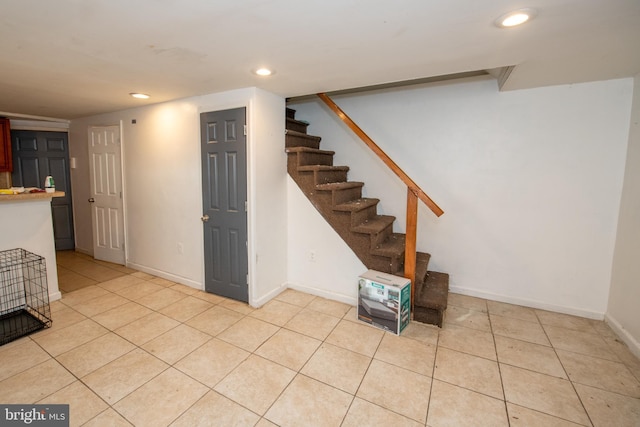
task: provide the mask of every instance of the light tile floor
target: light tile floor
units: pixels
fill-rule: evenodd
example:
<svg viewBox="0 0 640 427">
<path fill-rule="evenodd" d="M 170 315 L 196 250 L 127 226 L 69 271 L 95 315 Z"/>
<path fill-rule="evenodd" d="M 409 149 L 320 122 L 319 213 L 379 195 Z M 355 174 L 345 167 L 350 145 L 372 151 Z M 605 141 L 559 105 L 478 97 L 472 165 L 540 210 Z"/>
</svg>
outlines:
<svg viewBox="0 0 640 427">
<path fill-rule="evenodd" d="M 432 426 L 640 426 L 640 363 L 603 322 L 451 294 L 444 329 L 413 323 L 400 338 L 357 321 L 354 307 L 291 290 L 284 292 L 259 310 L 140 272 L 96 261 L 74 252 L 58 254 L 63 299 L 52 303 L 53 327 L 0 347 L 0 403 L 67 403 L 71 405 L 71 425 L 100 426 Z"/>
</svg>

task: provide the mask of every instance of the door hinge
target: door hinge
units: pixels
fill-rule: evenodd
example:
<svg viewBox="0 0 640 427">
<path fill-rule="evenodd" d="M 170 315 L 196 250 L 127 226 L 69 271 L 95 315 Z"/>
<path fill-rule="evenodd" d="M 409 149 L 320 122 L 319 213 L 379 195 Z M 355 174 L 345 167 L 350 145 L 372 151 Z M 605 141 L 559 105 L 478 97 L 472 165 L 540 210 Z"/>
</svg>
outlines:
<svg viewBox="0 0 640 427">
<path fill-rule="evenodd" d="M 247 134 L 247 125 L 243 125 L 243 133 L 245 137 Z"/>
<path fill-rule="evenodd" d="M 248 212 L 248 201 L 246 201 L 244 202 L 245 208 L 245 212 Z"/>
</svg>

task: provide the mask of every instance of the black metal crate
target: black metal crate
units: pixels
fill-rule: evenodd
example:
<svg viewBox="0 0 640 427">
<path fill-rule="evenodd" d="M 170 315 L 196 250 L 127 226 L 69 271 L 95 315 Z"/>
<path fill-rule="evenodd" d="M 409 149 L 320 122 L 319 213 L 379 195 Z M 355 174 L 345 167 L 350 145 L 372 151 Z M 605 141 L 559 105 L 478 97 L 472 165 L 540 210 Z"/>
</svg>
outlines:
<svg viewBox="0 0 640 427">
<path fill-rule="evenodd" d="M 13 249 L 0 252 L 0 346 L 37 330 L 50 327 L 52 322 L 49 300 L 46 267 L 45 258 L 22 249 Z"/>
</svg>

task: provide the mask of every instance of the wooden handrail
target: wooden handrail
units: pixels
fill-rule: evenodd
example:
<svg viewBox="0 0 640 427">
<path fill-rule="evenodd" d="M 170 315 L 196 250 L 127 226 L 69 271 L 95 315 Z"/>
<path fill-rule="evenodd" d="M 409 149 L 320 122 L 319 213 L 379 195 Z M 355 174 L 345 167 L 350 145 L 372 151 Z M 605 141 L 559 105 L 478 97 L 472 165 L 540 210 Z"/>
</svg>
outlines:
<svg viewBox="0 0 640 427">
<path fill-rule="evenodd" d="M 319 93 L 318 96 L 352 131 L 358 135 L 367 146 L 378 155 L 378 157 L 406 184 L 407 188 L 406 231 L 404 270 L 404 276 L 411 280 L 411 306 L 413 311 L 414 302 L 416 275 L 417 249 L 417 231 L 418 199 L 422 200 L 439 218 L 444 212 L 376 143 L 324 93 Z"/>
<path fill-rule="evenodd" d="M 439 217 L 444 213 L 442 209 L 398 166 L 364 131 L 331 100 L 325 93 L 316 94 L 331 110 L 335 112 L 346 125 L 363 140 L 368 147 L 377 154 L 380 159 L 402 180 L 411 192 L 412 192 L 429 207 L 434 214 Z"/>
</svg>

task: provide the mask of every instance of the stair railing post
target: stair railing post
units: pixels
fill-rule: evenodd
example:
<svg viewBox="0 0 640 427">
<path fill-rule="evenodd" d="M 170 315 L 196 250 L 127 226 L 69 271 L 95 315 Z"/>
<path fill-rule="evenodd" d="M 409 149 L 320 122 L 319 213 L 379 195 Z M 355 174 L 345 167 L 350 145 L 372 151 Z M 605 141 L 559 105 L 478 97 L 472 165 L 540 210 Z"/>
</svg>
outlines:
<svg viewBox="0 0 640 427">
<path fill-rule="evenodd" d="M 411 308 L 413 311 L 414 301 L 416 274 L 416 258 L 417 250 L 416 246 L 417 236 L 417 228 L 418 196 L 415 190 L 407 186 L 407 200 L 406 223 L 405 259 L 404 264 L 404 273 L 405 277 L 411 280 Z"/>
</svg>

